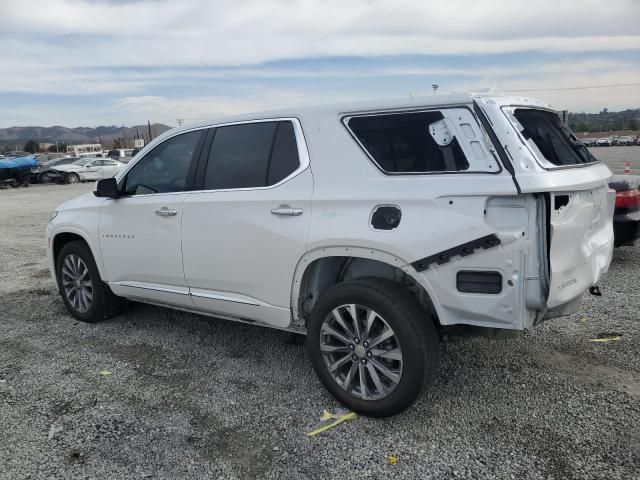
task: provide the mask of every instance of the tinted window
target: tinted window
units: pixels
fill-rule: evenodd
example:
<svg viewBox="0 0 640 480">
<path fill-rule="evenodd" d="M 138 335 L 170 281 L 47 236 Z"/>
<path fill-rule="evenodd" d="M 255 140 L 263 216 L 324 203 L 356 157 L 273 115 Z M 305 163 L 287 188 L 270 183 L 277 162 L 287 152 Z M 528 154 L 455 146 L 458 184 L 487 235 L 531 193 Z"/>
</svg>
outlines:
<svg viewBox="0 0 640 480">
<path fill-rule="evenodd" d="M 596 162 L 597 160 L 581 142 L 577 140 L 568 126 L 553 112 L 529 109 L 516 109 L 514 115 L 521 126 L 521 133 L 527 141 L 532 142 L 547 161 L 557 166 L 582 164 Z"/>
<path fill-rule="evenodd" d="M 287 177 L 297 169 L 299 165 L 299 159 L 295 134 L 293 124 L 287 121 L 283 121 L 278 124 L 274 141 L 272 153 L 267 176 L 267 185 L 272 185 L 277 183 Z"/>
<path fill-rule="evenodd" d="M 348 123 L 351 130 L 369 153 L 384 171 L 395 173 L 413 173 L 447 171 L 459 171 L 469 169 L 469 164 L 455 136 L 446 147 L 438 145 L 429 131 L 429 126 L 443 119 L 442 113 L 436 111 L 399 114 L 393 114 L 351 118 Z"/>
<path fill-rule="evenodd" d="M 202 131 L 194 131 L 173 137 L 157 146 L 136 163 L 127 175 L 125 183 L 125 192 L 130 195 L 184 191 L 187 187 L 187 179 L 190 166 Z"/>
<path fill-rule="evenodd" d="M 213 140 L 205 175 L 204 189 L 256 188 L 275 184 L 297 169 L 299 163 L 292 122 L 264 122 L 229 126 L 217 128 Z"/>
</svg>

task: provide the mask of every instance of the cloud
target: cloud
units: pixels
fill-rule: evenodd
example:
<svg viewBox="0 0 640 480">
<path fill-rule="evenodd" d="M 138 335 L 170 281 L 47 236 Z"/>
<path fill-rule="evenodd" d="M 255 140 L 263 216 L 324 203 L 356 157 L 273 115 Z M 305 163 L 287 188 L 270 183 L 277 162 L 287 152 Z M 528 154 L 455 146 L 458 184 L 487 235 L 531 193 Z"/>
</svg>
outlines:
<svg viewBox="0 0 640 480">
<path fill-rule="evenodd" d="M 115 101 L 115 107 L 130 118 L 137 118 L 139 122 L 151 117 L 156 122 L 174 124 L 178 118 L 189 123 L 238 113 L 278 109 L 296 106 L 316 104 L 326 102 L 326 97 L 301 92 L 278 90 L 268 90 L 248 95 L 191 97 L 192 98 L 173 99 L 160 96 L 131 96 L 119 98 Z M 345 94 L 331 97 L 333 101 L 343 101 L 348 100 Z"/>
<path fill-rule="evenodd" d="M 502 90 L 537 89 L 619 83 L 637 83 L 640 76 L 640 2 L 636 0 L 561 2 L 554 0 L 494 0 L 490 3 L 465 0 L 434 2 L 415 0 L 216 0 L 157 0 L 153 1 L 103 0 L 0 0 L 2 67 L 0 94 L 23 99 L 23 104 L 2 107 L 2 122 L 38 123 L 38 119 L 51 119 L 51 123 L 96 123 L 130 123 L 144 121 L 148 115 L 161 121 L 179 118 L 203 118 L 230 113 L 304 103 L 321 103 L 343 99 L 428 93 L 432 82 L 441 83 L 441 91 L 477 90 L 495 85 Z M 575 109 L 613 108 L 640 105 L 638 88 L 587 91 L 534 93 L 539 97 L 552 99 L 554 104 L 568 103 Z"/>
<path fill-rule="evenodd" d="M 22 0 L 3 4 L 4 35 L 22 37 L 29 34 L 31 52 L 39 62 L 49 63 L 58 56 L 49 39 L 56 36 L 63 42 L 67 57 L 70 51 L 78 65 L 234 65 L 259 63 L 277 59 L 351 55 L 360 56 L 410 54 L 454 54 L 497 53 L 538 50 L 547 51 L 580 51 L 633 49 L 640 45 L 640 3 L 634 0 L 619 0 L 607 3 L 595 0 L 583 0 L 579 3 L 551 1 L 494 0 L 488 8 L 485 3 L 456 0 L 441 2 L 356 0 L 344 1 L 281 0 L 263 1 L 208 0 L 136 2 L 102 2 L 70 0 Z"/>
</svg>

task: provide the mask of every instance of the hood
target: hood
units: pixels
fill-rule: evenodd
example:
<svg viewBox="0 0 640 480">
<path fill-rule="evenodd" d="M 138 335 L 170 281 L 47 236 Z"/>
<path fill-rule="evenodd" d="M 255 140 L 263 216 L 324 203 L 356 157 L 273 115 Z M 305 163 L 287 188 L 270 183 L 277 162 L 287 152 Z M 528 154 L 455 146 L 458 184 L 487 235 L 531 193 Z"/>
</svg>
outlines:
<svg viewBox="0 0 640 480">
<path fill-rule="evenodd" d="M 65 211 L 84 208 L 94 206 L 103 203 L 105 199 L 96 197 L 93 193 L 86 193 L 61 204 L 57 206 L 56 211 Z"/>
</svg>

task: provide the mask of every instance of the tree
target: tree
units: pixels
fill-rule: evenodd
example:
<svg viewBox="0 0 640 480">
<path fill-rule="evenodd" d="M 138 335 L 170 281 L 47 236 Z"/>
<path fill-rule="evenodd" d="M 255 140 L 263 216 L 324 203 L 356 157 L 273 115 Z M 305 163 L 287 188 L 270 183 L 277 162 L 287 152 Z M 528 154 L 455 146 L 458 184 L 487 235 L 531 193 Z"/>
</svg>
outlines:
<svg viewBox="0 0 640 480">
<path fill-rule="evenodd" d="M 579 122 L 576 126 L 576 132 L 589 132 L 589 126 L 587 123 L 583 122 Z"/>
<path fill-rule="evenodd" d="M 57 144 L 49 146 L 48 151 L 51 152 L 66 152 L 67 144 L 65 143 L 57 143 Z"/>
<path fill-rule="evenodd" d="M 23 148 L 24 151 L 31 153 L 35 153 L 39 152 L 39 147 L 38 143 L 34 140 L 31 139 L 26 142 Z"/>
<path fill-rule="evenodd" d="M 640 129 L 640 121 L 639 123 L 637 119 L 631 119 L 628 124 L 629 130 L 631 130 L 636 131 Z"/>
</svg>

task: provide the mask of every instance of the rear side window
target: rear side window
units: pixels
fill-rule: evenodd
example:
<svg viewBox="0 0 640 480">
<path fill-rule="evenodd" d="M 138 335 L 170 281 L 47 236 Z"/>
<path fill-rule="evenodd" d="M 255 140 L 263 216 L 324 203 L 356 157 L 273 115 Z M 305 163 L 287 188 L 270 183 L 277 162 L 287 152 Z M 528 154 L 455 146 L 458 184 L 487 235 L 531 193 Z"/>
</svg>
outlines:
<svg viewBox="0 0 640 480">
<path fill-rule="evenodd" d="M 349 128 L 382 170 L 389 173 L 420 173 L 454 171 L 463 171 L 469 169 L 469 164 L 455 136 L 437 142 L 430 130 L 434 126 L 444 125 L 444 116 L 439 111 L 393 114 L 385 114 L 361 117 L 352 117 L 348 122 Z"/>
<path fill-rule="evenodd" d="M 218 127 L 215 132 L 207 164 L 204 181 L 204 189 L 226 189 L 263 187 L 276 184 L 294 172 L 300 164 L 293 125 L 289 120 L 278 122 L 261 122 Z"/>
<path fill-rule="evenodd" d="M 554 112 L 532 109 L 515 109 L 511 119 L 537 155 L 556 166 L 562 166 L 583 164 L 597 162 L 597 160 L 589 151 L 573 134 L 569 127 L 561 121 L 559 117 Z"/>
</svg>

